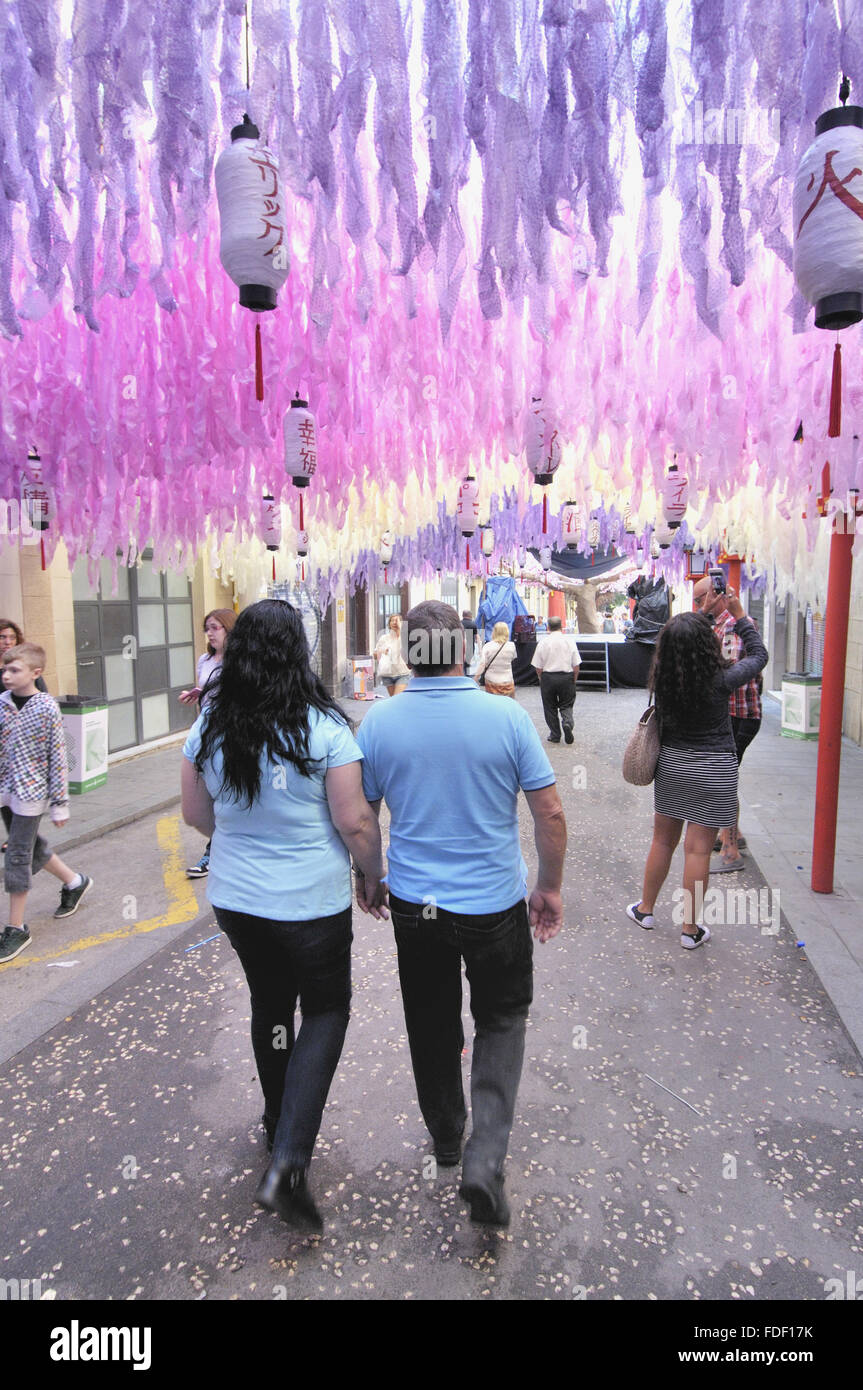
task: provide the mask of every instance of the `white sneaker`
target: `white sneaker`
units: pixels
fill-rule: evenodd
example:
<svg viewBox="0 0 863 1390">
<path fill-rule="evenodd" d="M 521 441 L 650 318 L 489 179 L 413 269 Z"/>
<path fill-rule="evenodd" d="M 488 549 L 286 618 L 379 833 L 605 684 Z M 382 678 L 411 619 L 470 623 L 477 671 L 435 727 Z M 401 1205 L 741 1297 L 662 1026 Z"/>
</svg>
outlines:
<svg viewBox="0 0 863 1390">
<path fill-rule="evenodd" d="M 706 927 L 698 927 L 694 935 L 683 933 L 681 935 L 681 946 L 686 949 L 690 950 L 695 949 L 703 944 L 710 939 L 711 935 L 710 930 Z"/>
<path fill-rule="evenodd" d="M 627 916 L 643 928 L 649 930 L 654 928 L 655 924 L 654 915 L 651 913 L 643 913 L 639 911 L 638 902 L 627 906 L 626 911 Z"/>
</svg>

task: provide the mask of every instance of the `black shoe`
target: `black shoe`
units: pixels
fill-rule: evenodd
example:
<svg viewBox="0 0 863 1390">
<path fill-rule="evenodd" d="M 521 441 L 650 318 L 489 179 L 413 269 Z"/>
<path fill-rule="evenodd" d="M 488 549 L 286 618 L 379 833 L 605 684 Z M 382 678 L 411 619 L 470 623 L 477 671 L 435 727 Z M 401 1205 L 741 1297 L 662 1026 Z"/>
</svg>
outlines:
<svg viewBox="0 0 863 1390">
<path fill-rule="evenodd" d="M 77 888 L 71 888 L 65 885 L 61 888 L 60 903 L 53 916 L 58 919 L 73 915 L 77 910 L 83 897 L 93 885 L 93 880 L 84 874 L 81 883 Z"/>
<path fill-rule="evenodd" d="M 547 742 L 552 743 L 560 743 L 561 740 L 559 735 L 556 737 L 550 734 L 547 738 Z"/>
<path fill-rule="evenodd" d="M 574 735 L 572 730 L 564 730 L 564 737 L 565 743 L 569 745 L 573 744 L 574 740 Z"/>
<path fill-rule="evenodd" d="M 26 924 L 22 928 L 15 928 L 11 926 L 7 926 L 0 935 L 0 965 L 7 964 L 31 944 L 31 936 Z"/>
<path fill-rule="evenodd" d="M 453 1167 L 458 1165 L 461 1160 L 462 1150 L 462 1141 L 460 1137 L 455 1140 L 442 1143 L 434 1142 L 434 1156 L 438 1164 L 443 1167 Z"/>
<path fill-rule="evenodd" d="M 191 879 L 204 877 L 208 874 L 209 866 L 209 853 L 205 852 L 197 864 L 190 866 L 186 870 L 187 878 Z"/>
<path fill-rule="evenodd" d="M 464 1179 L 459 1189 L 459 1195 L 470 1205 L 470 1218 L 474 1223 L 490 1226 L 507 1227 L 510 1221 L 510 1209 L 505 1196 L 503 1176 L 483 1181 Z"/>
<path fill-rule="evenodd" d="M 259 1205 L 278 1214 L 283 1221 L 299 1229 L 315 1232 L 323 1231 L 323 1221 L 307 1186 L 307 1169 L 299 1166 L 271 1164 L 257 1189 L 255 1200 Z"/>
</svg>

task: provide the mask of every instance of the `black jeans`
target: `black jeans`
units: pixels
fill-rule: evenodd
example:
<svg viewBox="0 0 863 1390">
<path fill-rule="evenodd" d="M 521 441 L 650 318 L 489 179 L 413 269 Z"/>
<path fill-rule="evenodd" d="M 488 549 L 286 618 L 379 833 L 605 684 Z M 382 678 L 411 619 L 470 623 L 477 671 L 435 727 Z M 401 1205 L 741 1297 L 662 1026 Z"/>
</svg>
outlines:
<svg viewBox="0 0 863 1390">
<path fill-rule="evenodd" d="M 406 902 L 390 894 L 390 907 L 396 939 L 405 1017 L 420 1108 L 434 1142 L 444 1148 L 459 1139 L 465 1127 L 466 1111 L 460 1062 L 463 1047 L 461 962 L 464 958 L 476 1031 L 471 1072 L 472 1133 L 464 1155 L 463 1173 L 468 1176 L 499 1175 L 503 1170 L 522 1067 L 526 1020 L 532 997 L 532 944 L 526 903 L 522 900 L 504 911 L 486 915 L 468 915 Z"/>
<path fill-rule="evenodd" d="M 269 1124 L 277 1122 L 272 1160 L 306 1167 L 311 1158 L 330 1086 L 342 1051 L 350 1013 L 351 982 L 350 978 L 351 908 L 331 916 L 304 921 L 276 921 L 217 907 L 213 908 L 217 919 L 240 959 L 251 993 L 251 1036 Z M 298 999 L 303 1019 L 295 1037 L 294 1015 Z"/>
<path fill-rule="evenodd" d="M 542 672 L 540 680 L 543 713 L 551 735 L 559 740 L 561 736 L 561 723 L 565 732 L 573 732 L 573 707 L 576 691 L 572 672 Z"/>
<path fill-rule="evenodd" d="M 737 757 L 739 764 L 747 747 L 760 731 L 761 721 L 754 719 L 735 716 L 731 715 L 731 723 Z"/>
</svg>

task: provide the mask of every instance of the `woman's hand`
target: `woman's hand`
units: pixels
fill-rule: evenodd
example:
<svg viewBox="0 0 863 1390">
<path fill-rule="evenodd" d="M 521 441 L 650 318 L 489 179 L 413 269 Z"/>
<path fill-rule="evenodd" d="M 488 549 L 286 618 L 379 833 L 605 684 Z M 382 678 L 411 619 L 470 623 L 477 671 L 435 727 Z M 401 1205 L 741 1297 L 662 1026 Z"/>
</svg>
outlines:
<svg viewBox="0 0 863 1390">
<path fill-rule="evenodd" d="M 355 871 L 355 879 L 357 903 L 361 910 L 379 920 L 386 920 L 390 916 L 387 907 L 388 898 L 387 887 L 383 880 L 372 880 Z"/>
<path fill-rule="evenodd" d="M 188 704 L 193 703 L 199 699 L 202 691 L 196 687 L 190 690 L 183 690 L 178 697 L 179 701 L 184 704 Z"/>
<path fill-rule="evenodd" d="M 729 588 L 726 595 L 727 609 L 736 621 L 741 618 L 746 616 L 739 598 L 734 590 Z"/>
</svg>

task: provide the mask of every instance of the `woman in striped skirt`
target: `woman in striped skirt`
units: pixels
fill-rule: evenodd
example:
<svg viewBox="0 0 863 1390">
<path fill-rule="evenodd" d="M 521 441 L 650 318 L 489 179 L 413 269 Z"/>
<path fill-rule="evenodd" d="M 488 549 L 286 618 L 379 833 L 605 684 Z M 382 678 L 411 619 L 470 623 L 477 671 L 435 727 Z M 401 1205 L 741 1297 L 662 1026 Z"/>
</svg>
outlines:
<svg viewBox="0 0 863 1390">
<path fill-rule="evenodd" d="M 647 930 L 654 927 L 654 906 L 686 822 L 684 846 L 684 912 L 681 945 L 690 950 L 710 939 L 709 929 L 695 922 L 707 888 L 710 858 L 717 828 L 733 822 L 736 814 L 738 766 L 729 713 L 729 692 L 755 678 L 769 657 L 756 627 L 746 616 L 733 589 L 706 600 L 700 613 L 679 614 L 667 623 L 660 634 L 649 682 L 655 698 L 661 748 L 654 784 L 654 834 L 646 865 L 641 900 L 627 907 L 627 915 Z M 743 644 L 743 657 L 733 665 L 724 659 L 712 623 L 712 610 L 726 607 L 736 620 L 734 629 Z"/>
</svg>

